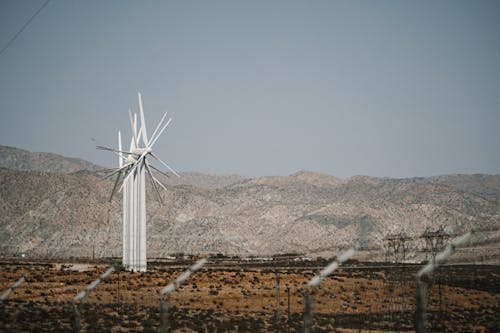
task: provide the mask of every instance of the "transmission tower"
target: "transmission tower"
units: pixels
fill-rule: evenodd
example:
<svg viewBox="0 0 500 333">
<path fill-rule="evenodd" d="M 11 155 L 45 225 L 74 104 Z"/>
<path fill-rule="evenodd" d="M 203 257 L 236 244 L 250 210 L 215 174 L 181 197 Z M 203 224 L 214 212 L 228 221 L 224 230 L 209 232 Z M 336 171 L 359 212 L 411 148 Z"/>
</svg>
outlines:
<svg viewBox="0 0 500 333">
<path fill-rule="evenodd" d="M 435 260 L 437 253 L 443 249 L 446 245 L 450 237 L 450 235 L 444 231 L 444 226 L 442 225 L 435 231 L 431 231 L 428 226 L 423 233 L 420 238 L 425 239 L 425 245 L 424 252 L 426 252 L 426 259 L 430 259 L 428 257 L 429 252 L 431 255 L 431 260 Z"/>
<path fill-rule="evenodd" d="M 386 244 L 385 249 L 386 247 L 386 261 L 391 260 L 396 263 L 401 263 L 406 261 L 406 256 L 409 247 L 408 242 L 411 238 L 405 234 L 405 233 L 401 232 L 397 234 L 390 234 L 386 236 L 384 240 Z"/>
</svg>

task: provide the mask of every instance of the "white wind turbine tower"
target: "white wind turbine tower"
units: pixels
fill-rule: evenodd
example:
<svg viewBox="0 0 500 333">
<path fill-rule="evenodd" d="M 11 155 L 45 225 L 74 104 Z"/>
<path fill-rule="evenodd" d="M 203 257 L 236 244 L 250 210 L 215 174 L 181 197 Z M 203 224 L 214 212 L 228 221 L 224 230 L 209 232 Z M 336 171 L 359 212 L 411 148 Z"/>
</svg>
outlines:
<svg viewBox="0 0 500 333">
<path fill-rule="evenodd" d="M 118 131 L 118 150 L 103 146 L 96 146 L 100 149 L 115 152 L 119 157 L 119 167 L 115 169 L 110 169 L 108 177 L 117 175 L 116 181 L 113 188 L 110 201 L 114 194 L 123 176 L 123 182 L 119 189 L 123 192 L 123 256 L 122 263 L 125 269 L 132 271 L 138 271 L 145 272 L 147 268 L 146 253 L 146 195 L 145 186 L 147 173 L 160 202 L 162 202 L 158 186 L 166 190 L 165 186 L 153 175 L 152 169 L 167 175 L 149 163 L 148 158 L 152 157 L 162 164 L 175 175 L 180 177 L 174 170 L 153 153 L 152 148 L 171 121 L 170 117 L 165 123 L 166 113 L 164 114 L 152 135 L 148 138 L 141 96 L 138 92 L 140 123 L 140 128 L 137 132 L 137 114 L 129 112 L 132 134 L 129 152 L 122 149 L 121 135 Z"/>
</svg>

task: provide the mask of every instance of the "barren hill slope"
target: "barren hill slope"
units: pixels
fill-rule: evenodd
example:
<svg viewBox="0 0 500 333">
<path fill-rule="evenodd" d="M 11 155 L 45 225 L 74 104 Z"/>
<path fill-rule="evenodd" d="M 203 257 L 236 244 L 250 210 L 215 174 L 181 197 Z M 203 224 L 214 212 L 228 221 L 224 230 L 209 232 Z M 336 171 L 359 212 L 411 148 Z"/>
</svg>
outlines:
<svg viewBox="0 0 500 333">
<path fill-rule="evenodd" d="M 71 173 L 83 170 L 94 171 L 101 169 L 99 166 L 78 158 L 70 158 L 56 154 L 39 152 L 34 152 L 12 147 L 0 145 L 0 167 L 16 170 L 25 171 L 40 171 L 58 173 Z"/>
<path fill-rule="evenodd" d="M 458 189 L 469 192 L 491 199 L 496 200 L 500 202 L 500 175 L 496 175 L 474 174 L 470 175 L 460 174 L 454 174 L 452 175 L 446 175 L 424 178 L 424 181 L 452 186 Z"/>
<path fill-rule="evenodd" d="M 78 158 L 71 158 L 56 154 L 39 152 L 32 152 L 17 148 L 0 145 L 0 168 L 4 168 L 21 171 L 36 171 L 67 174 L 71 173 L 88 174 L 93 174 L 99 177 L 104 175 L 96 172 L 105 168 Z M 224 175 L 206 174 L 195 172 L 183 172 L 179 178 L 169 172 L 167 177 L 158 174 L 158 178 L 167 186 L 183 185 L 190 185 L 203 188 L 210 189 L 220 188 L 245 179 L 246 178 L 238 175 Z"/>
<path fill-rule="evenodd" d="M 367 177 L 355 177 L 345 180 L 338 180 L 334 177 L 309 173 L 285 177 L 269 177 L 243 180 L 227 186 L 211 190 L 185 185 L 171 186 L 163 195 L 165 206 L 160 206 L 148 188 L 148 257 L 159 257 L 176 252 L 195 253 L 217 253 L 255 255 L 296 252 L 313 254 L 334 252 L 340 247 L 354 244 L 381 248 L 386 234 L 403 231 L 416 238 L 428 227 L 435 227 L 442 224 L 450 234 L 458 234 L 474 228 L 489 228 L 495 230 L 496 238 L 500 227 L 500 206 L 496 201 L 446 185 L 417 181 L 410 179 L 383 179 Z M 108 203 L 112 182 L 89 174 L 75 174 L 69 175 L 35 172 L 24 172 L 0 169 L 0 250 L 4 253 L 27 253 L 31 255 L 72 256 L 90 256 L 94 247 L 97 256 L 119 256 L 121 252 L 121 198 L 119 194 Z"/>
<path fill-rule="evenodd" d="M 335 252 L 339 247 L 355 245 L 382 249 L 387 234 L 403 232 L 416 239 L 427 227 L 435 229 L 442 224 L 449 234 L 459 234 L 472 229 L 490 229 L 489 237 L 500 244 L 500 175 L 448 175 L 425 178 L 395 179 L 360 176 L 344 179 L 313 172 L 301 171 L 289 176 L 246 178 L 235 175 L 225 176 L 183 173 L 181 178 L 158 175 L 167 186 L 168 192 L 163 192 L 164 206 L 160 206 L 152 192 L 148 188 L 148 256 L 159 257 L 176 252 L 257 255 L 294 252 L 314 254 Z M 121 194 L 108 201 L 114 181 L 105 179 L 95 172 L 96 166 L 84 161 L 46 153 L 32 153 L 0 145 L 0 164 L 9 168 L 0 168 L 0 251 L 5 254 L 25 253 L 36 256 L 90 256 L 94 250 L 97 256 L 119 256 L 121 252 Z M 487 251 L 499 252 L 498 244 Z"/>
<path fill-rule="evenodd" d="M 64 256 L 79 255 L 90 255 L 81 252 L 107 242 L 111 246 L 120 242 L 120 234 L 121 226 L 115 222 L 120 219 L 120 205 L 118 201 L 108 203 L 110 182 L 91 175 L 76 175 L 29 171 L 18 171 L 6 169 L 0 169 L 0 247 L 2 253 L 26 253 L 37 256 L 52 255 Z"/>
<path fill-rule="evenodd" d="M 168 186 L 185 185 L 189 185 L 206 189 L 214 189 L 221 188 L 246 179 L 245 177 L 233 174 L 227 175 L 205 174 L 197 172 L 180 172 L 181 177 L 177 177 L 171 173 L 167 173 L 170 177 L 166 177 L 162 175 L 158 175 L 158 177 L 164 184 Z"/>
</svg>

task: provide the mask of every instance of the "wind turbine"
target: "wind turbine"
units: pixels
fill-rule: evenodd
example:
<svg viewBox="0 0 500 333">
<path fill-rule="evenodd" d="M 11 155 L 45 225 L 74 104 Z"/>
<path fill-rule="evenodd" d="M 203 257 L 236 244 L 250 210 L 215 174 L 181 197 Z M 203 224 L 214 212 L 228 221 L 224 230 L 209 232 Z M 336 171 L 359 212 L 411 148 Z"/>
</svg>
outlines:
<svg viewBox="0 0 500 333">
<path fill-rule="evenodd" d="M 122 149 L 121 132 L 118 132 L 118 149 L 97 145 L 97 149 L 115 152 L 119 158 L 119 167 L 115 169 L 108 169 L 108 177 L 117 176 L 111 195 L 111 200 L 123 176 L 123 181 L 119 189 L 123 194 L 123 254 L 122 263 L 125 269 L 132 271 L 138 271 L 145 272 L 147 268 L 146 253 L 146 196 L 145 185 L 147 172 L 160 203 L 163 203 L 158 186 L 166 190 L 165 186 L 153 175 L 152 169 L 168 176 L 167 174 L 152 165 L 148 159 L 154 158 L 175 175 L 180 176 L 153 152 L 153 147 L 160 136 L 171 122 L 171 117 L 165 122 L 167 113 L 164 114 L 151 136 L 148 139 L 141 94 L 138 92 L 140 127 L 138 132 L 137 114 L 129 112 L 132 135 L 130 149 L 126 151 Z"/>
</svg>

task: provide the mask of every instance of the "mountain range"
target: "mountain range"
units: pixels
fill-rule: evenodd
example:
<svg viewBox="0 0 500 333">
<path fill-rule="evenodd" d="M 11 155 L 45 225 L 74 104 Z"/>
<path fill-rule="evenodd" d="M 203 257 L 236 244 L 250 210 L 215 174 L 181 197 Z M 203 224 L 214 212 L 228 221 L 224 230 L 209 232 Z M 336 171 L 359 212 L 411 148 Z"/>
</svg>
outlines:
<svg viewBox="0 0 500 333">
<path fill-rule="evenodd" d="M 359 176 L 343 179 L 320 173 L 301 171 L 288 176 L 247 178 L 236 175 L 207 175 L 200 173 L 182 173 L 181 178 L 156 175 L 169 189 L 162 192 L 163 206 L 155 197 L 152 189 L 148 187 L 147 224 L 148 257 L 163 257 L 176 253 L 202 254 L 207 253 L 222 253 L 227 255 L 260 256 L 289 253 L 330 256 L 347 247 L 356 246 L 365 258 L 382 259 L 387 236 L 403 233 L 411 239 L 410 246 L 413 250 L 408 258 L 418 259 L 418 252 L 425 244 L 420 237 L 425 230 L 436 230 L 442 225 L 447 234 L 454 236 L 472 230 L 477 230 L 472 260 L 499 262 L 500 256 L 500 175 L 449 175 L 400 179 Z M 0 146 L 0 250 L 3 255 L 18 255 L 60 257 L 121 256 L 121 195 L 116 195 L 109 201 L 114 180 L 106 179 L 97 171 L 102 168 L 86 161 L 48 153 L 35 153 L 11 147 Z"/>
</svg>

